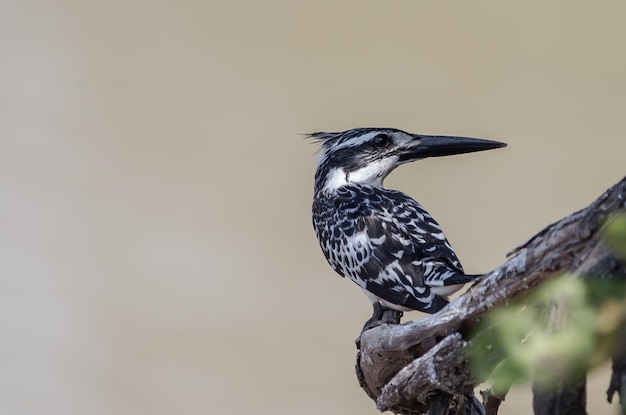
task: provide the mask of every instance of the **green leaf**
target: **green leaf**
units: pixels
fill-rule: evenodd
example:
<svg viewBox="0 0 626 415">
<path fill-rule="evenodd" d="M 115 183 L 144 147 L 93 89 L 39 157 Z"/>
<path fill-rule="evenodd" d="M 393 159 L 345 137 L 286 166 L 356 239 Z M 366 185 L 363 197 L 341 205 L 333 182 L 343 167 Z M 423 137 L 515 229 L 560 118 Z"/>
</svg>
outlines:
<svg viewBox="0 0 626 415">
<path fill-rule="evenodd" d="M 607 243 L 611 249 L 613 249 L 616 255 L 626 261 L 626 211 L 622 210 L 612 214 L 608 219 L 605 229 L 605 236 Z"/>
</svg>

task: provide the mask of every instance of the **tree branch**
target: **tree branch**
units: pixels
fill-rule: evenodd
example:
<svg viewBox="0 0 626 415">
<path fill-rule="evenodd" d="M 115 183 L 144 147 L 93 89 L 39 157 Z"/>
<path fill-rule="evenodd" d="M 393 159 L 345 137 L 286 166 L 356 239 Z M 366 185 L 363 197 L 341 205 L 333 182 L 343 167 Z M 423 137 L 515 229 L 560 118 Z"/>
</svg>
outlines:
<svg viewBox="0 0 626 415">
<path fill-rule="evenodd" d="M 357 342 L 358 349 L 356 371 L 360 384 L 369 396 L 376 401 L 379 409 L 406 414 L 422 414 L 428 411 L 431 397 L 444 393 L 466 402 L 473 389 L 482 379 L 476 379 L 470 372 L 466 358 L 468 342 L 467 333 L 485 314 L 496 306 L 508 304 L 510 300 L 522 298 L 531 290 L 555 275 L 565 272 L 600 275 L 626 274 L 624 264 L 616 260 L 604 245 L 601 230 L 607 214 L 626 207 L 626 176 L 586 208 L 574 213 L 547 227 L 525 243 L 514 249 L 505 263 L 486 275 L 466 292 L 438 313 L 421 320 L 398 325 L 383 325 L 363 332 Z"/>
</svg>

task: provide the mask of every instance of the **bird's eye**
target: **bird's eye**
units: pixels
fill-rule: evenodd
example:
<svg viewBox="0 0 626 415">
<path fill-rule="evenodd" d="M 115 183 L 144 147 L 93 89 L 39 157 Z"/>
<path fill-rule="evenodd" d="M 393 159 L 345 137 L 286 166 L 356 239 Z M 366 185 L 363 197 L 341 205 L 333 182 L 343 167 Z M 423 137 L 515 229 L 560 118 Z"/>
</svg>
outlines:
<svg viewBox="0 0 626 415">
<path fill-rule="evenodd" d="M 390 143 L 391 141 L 390 137 L 386 134 L 379 134 L 374 137 L 373 142 L 374 145 L 379 148 L 383 148 L 387 147 Z"/>
</svg>

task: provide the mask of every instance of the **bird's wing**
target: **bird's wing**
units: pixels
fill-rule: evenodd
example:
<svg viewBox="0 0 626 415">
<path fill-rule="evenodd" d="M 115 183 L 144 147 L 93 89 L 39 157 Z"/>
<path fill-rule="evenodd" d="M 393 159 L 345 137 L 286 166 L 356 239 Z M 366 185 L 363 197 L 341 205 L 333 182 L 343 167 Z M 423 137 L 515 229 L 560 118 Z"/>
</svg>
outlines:
<svg viewBox="0 0 626 415">
<path fill-rule="evenodd" d="M 371 293 L 386 301 L 409 308 L 432 313 L 444 307 L 447 301 L 431 292 L 430 286 L 450 285 L 445 282 L 463 276 L 462 266 L 436 221 L 415 201 L 401 192 L 382 189 L 347 186 L 338 193 L 338 202 L 333 206 L 337 221 L 334 230 L 341 233 L 340 238 L 334 238 L 335 249 L 331 249 L 330 264 L 342 275 L 347 276 Z"/>
<path fill-rule="evenodd" d="M 395 228 L 391 231 L 396 237 L 410 241 L 407 248 L 417 260 L 422 260 L 428 263 L 440 262 L 455 271 L 463 274 L 463 268 L 453 249 L 447 240 L 439 225 L 429 213 L 417 202 L 403 193 L 398 191 L 381 189 L 384 196 L 389 202 L 390 208 L 385 208 L 391 212 Z"/>
<path fill-rule="evenodd" d="M 354 185 L 340 188 L 334 198 L 320 198 L 313 202 L 313 221 L 321 247 L 330 265 L 342 276 L 348 277 L 360 286 L 383 300 L 412 309 L 433 313 L 444 307 L 447 301 L 432 292 L 429 287 L 463 283 L 454 279 L 463 278 L 463 271 L 460 263 L 437 223 L 417 202 L 401 192 Z"/>
<path fill-rule="evenodd" d="M 364 288 L 373 294 L 387 301 L 410 308 L 432 313 L 442 308 L 448 302 L 432 293 L 431 286 L 445 285 L 444 280 L 463 275 L 461 264 L 445 237 L 436 221 L 415 201 L 400 192 L 382 190 L 377 192 L 377 197 L 369 197 L 370 202 L 360 217 L 356 219 L 356 235 L 367 235 L 368 246 L 366 250 L 369 254 L 358 271 L 358 277 L 365 284 Z"/>
</svg>

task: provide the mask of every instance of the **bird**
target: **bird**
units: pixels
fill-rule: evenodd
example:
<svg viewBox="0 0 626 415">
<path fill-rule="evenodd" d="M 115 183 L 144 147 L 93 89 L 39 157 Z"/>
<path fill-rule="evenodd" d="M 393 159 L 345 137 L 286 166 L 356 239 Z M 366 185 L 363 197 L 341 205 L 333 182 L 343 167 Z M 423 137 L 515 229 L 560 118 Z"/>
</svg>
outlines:
<svg viewBox="0 0 626 415">
<path fill-rule="evenodd" d="M 394 323 L 399 323 L 403 312 L 415 310 L 431 314 L 438 312 L 448 304 L 448 296 L 457 291 L 465 284 L 479 279 L 483 274 L 466 274 L 457 256 L 435 219 L 417 202 L 405 193 L 383 187 L 383 180 L 398 166 L 426 158 L 474 152 L 506 147 L 506 143 L 476 138 L 415 134 L 392 128 L 356 128 L 341 132 L 317 132 L 306 135 L 319 144 L 319 156 L 314 178 L 314 193 L 312 207 L 312 222 L 319 244 L 328 263 L 340 276 L 348 278 L 357 284 L 371 301 L 373 308 L 372 317 L 366 321 L 363 330 L 382 324 L 385 311 L 392 311 Z M 429 182 L 435 178 L 425 177 Z"/>
</svg>

